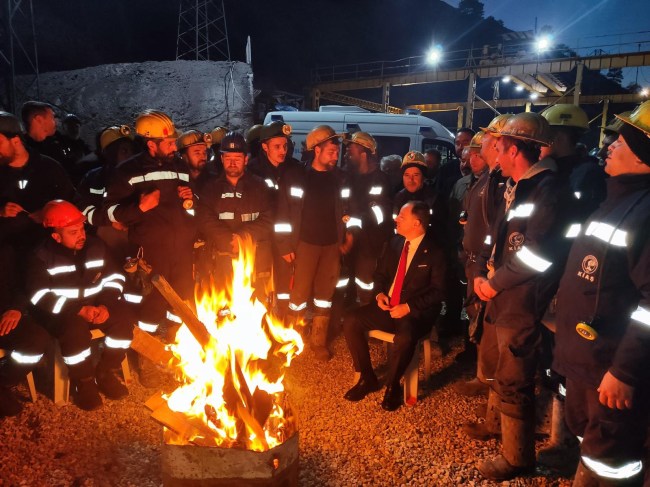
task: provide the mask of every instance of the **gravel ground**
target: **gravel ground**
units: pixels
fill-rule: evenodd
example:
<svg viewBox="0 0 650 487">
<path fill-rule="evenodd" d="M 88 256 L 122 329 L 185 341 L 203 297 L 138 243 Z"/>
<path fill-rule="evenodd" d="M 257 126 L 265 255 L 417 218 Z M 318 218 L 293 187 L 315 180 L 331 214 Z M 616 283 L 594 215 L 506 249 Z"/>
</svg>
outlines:
<svg viewBox="0 0 650 487">
<path fill-rule="evenodd" d="M 343 337 L 339 337 L 333 342 L 334 358 L 325 365 L 314 362 L 309 350 L 293 362 L 287 378 L 292 405 L 299 418 L 300 444 L 300 484 L 307 486 L 390 486 L 413 485 L 438 486 L 569 486 L 571 480 L 538 469 L 536 476 L 496 483 L 483 480 L 474 466 L 477 462 L 498 453 L 499 443 L 494 440 L 483 443 L 469 440 L 459 432 L 460 424 L 475 419 L 474 410 L 480 399 L 461 397 L 452 390 L 452 382 L 471 377 L 471 370 L 462 370 L 452 361 L 460 346 L 452 346 L 449 353 L 433 361 L 433 375 L 428 384 L 420 383 L 420 398 L 416 405 L 391 413 L 381 410 L 382 391 L 375 393 L 358 403 L 349 403 L 341 397 L 351 385 L 352 375 L 351 363 Z M 47 396 L 39 395 L 38 403 L 27 402 L 21 416 L 0 420 L 0 486 L 162 486 L 160 462 L 161 427 L 151 418 L 143 403 L 154 392 L 143 388 L 136 382 L 130 386 L 130 397 L 120 402 L 108 401 L 100 411 L 84 412 L 73 406 L 57 408 Z M 373 362 L 380 365 L 385 359 L 384 347 L 372 345 Z M 26 387 L 19 390 L 26 395 Z"/>
</svg>

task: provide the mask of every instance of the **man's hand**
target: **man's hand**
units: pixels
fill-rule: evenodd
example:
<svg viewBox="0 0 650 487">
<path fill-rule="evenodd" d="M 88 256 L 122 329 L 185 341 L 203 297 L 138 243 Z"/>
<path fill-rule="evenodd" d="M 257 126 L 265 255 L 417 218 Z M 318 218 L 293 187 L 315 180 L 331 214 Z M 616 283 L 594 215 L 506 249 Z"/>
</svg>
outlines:
<svg viewBox="0 0 650 487">
<path fill-rule="evenodd" d="M 599 400 L 601 404 L 611 409 L 617 409 L 621 410 L 626 409 L 631 409 L 633 404 L 634 387 L 631 386 L 621 381 L 608 371 L 604 376 L 597 390 L 599 393 Z"/>
<path fill-rule="evenodd" d="M 82 319 L 88 323 L 92 323 L 95 318 L 96 313 L 95 312 L 95 307 L 91 306 L 84 306 L 79 310 L 78 314 Z"/>
<path fill-rule="evenodd" d="M 109 312 L 105 305 L 101 305 L 97 307 L 95 307 L 96 313 L 95 317 L 92 322 L 94 324 L 100 325 L 104 323 L 109 317 Z"/>
<path fill-rule="evenodd" d="M 146 212 L 157 207 L 159 205 L 160 195 L 160 189 L 156 189 L 150 193 L 142 194 L 140 196 L 140 200 L 139 207 L 141 211 Z"/>
<path fill-rule="evenodd" d="M 295 253 L 291 252 L 291 253 L 283 255 L 282 257 L 286 262 L 290 263 L 294 262 L 295 258 Z"/>
<path fill-rule="evenodd" d="M 23 314 L 20 311 L 11 309 L 4 312 L 0 318 L 0 336 L 4 336 L 10 333 L 14 329 L 16 328 Z"/>
<path fill-rule="evenodd" d="M 483 277 L 478 277 L 474 279 L 474 291 L 477 295 L 482 301 L 488 301 L 494 298 L 498 293 L 493 289 L 488 280 Z"/>
<path fill-rule="evenodd" d="M 390 309 L 390 314 L 393 319 L 398 319 L 403 317 L 409 314 L 410 312 L 410 307 L 405 303 L 401 304 L 399 304 L 395 306 Z"/>
<path fill-rule="evenodd" d="M 193 193 L 190 187 L 188 186 L 178 186 L 177 190 L 179 198 L 184 200 L 193 198 Z"/>
<path fill-rule="evenodd" d="M 342 255 L 346 255 L 349 253 L 353 246 L 354 240 L 353 236 L 350 232 L 346 232 L 345 236 L 345 240 L 339 247 L 340 252 Z"/>
<path fill-rule="evenodd" d="M 0 217 L 8 217 L 6 218 L 16 217 L 19 213 L 27 211 L 20 205 L 12 202 L 7 202 L 0 210 Z"/>
<path fill-rule="evenodd" d="M 390 311 L 391 307 L 389 297 L 383 292 L 379 294 L 376 297 L 377 304 L 379 308 L 385 311 Z"/>
</svg>

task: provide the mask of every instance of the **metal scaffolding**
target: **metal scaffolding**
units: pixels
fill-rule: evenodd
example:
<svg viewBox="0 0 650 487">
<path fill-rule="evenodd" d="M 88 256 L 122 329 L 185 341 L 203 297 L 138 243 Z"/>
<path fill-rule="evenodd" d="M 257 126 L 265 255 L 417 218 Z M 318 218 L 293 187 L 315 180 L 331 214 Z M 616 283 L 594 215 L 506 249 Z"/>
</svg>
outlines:
<svg viewBox="0 0 650 487">
<path fill-rule="evenodd" d="M 40 97 L 39 74 L 38 59 L 32 0 L 5 0 L 2 4 L 2 11 L 0 27 L 0 65 L 7 65 L 8 69 L 3 77 L 6 94 L 6 99 L 3 103 L 9 111 L 16 113 L 18 109 L 27 98 L 27 94 L 35 84 L 36 98 Z M 18 76 L 24 77 L 25 82 L 18 86 L 17 81 Z"/>
<path fill-rule="evenodd" d="M 180 0 L 176 59 L 197 60 L 230 60 L 230 54 L 224 5 L 223 1 L 211 0 Z"/>
</svg>

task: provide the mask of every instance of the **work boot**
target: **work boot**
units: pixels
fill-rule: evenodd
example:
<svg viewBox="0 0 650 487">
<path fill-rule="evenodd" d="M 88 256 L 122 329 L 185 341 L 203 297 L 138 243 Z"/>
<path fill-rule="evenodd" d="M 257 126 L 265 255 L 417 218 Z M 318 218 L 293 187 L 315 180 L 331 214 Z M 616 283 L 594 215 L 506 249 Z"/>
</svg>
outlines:
<svg viewBox="0 0 650 487">
<path fill-rule="evenodd" d="M 462 429 L 470 438 L 481 441 L 487 441 L 487 440 L 500 437 L 501 433 L 501 425 L 500 398 L 496 392 L 490 389 L 488 399 L 485 417 L 485 421 L 469 423 L 462 426 Z"/>
<path fill-rule="evenodd" d="M 330 318 L 327 316 L 314 316 L 312 322 L 312 327 L 310 341 L 312 349 L 317 360 L 325 362 L 331 358 L 330 350 L 327 347 L 327 342 L 328 330 Z"/>
<path fill-rule="evenodd" d="M 138 355 L 138 367 L 139 371 L 138 374 L 140 383 L 143 387 L 151 389 L 158 389 L 162 387 L 163 383 L 163 378 L 162 373 L 158 366 L 148 358 Z"/>
<path fill-rule="evenodd" d="M 75 391 L 74 397 L 75 403 L 79 408 L 88 411 L 95 410 L 101 408 L 103 404 L 97 385 L 94 378 L 90 377 L 74 381 L 73 384 Z"/>
<path fill-rule="evenodd" d="M 578 460 L 580 452 L 578 440 L 571 434 L 566 425 L 565 420 L 564 401 L 556 395 L 553 396 L 550 443 L 544 448 L 539 451 L 537 455 L 537 462 L 542 465 L 556 469 L 561 469 L 573 464 Z"/>
<path fill-rule="evenodd" d="M 481 381 L 476 377 L 469 381 L 465 381 L 454 384 L 453 388 L 455 392 L 464 396 L 471 397 L 480 396 L 484 396 L 488 395 L 489 386 Z"/>
<path fill-rule="evenodd" d="M 99 389 L 107 398 L 114 400 L 118 400 L 127 396 L 129 392 L 127 388 L 119 376 L 120 374 L 120 369 L 102 369 L 98 368 L 96 375 L 96 382 Z"/>
<path fill-rule="evenodd" d="M 9 387 L 0 384 L 0 417 L 6 417 L 15 416 L 19 414 L 22 410 L 23 406 L 21 402 L 16 398 L 13 392 Z"/>
<path fill-rule="evenodd" d="M 481 462 L 478 466 L 479 472 L 486 478 L 493 480 L 509 480 L 520 475 L 524 475 L 534 472 L 535 466 L 535 448 L 534 435 L 535 425 L 533 408 L 517 405 L 501 404 L 502 454 L 494 458 Z"/>
</svg>

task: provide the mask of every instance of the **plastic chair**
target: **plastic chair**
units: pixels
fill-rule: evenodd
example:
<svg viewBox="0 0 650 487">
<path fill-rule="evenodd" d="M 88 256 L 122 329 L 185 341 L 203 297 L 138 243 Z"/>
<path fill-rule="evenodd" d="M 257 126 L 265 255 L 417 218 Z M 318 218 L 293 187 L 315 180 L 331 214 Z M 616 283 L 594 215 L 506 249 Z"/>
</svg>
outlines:
<svg viewBox="0 0 650 487">
<path fill-rule="evenodd" d="M 417 402 L 418 390 L 418 377 L 420 354 L 420 343 L 424 351 L 424 368 L 425 380 L 429 380 L 431 373 L 431 345 L 430 336 L 426 335 L 419 341 L 412 359 L 404 375 L 404 381 L 403 385 L 404 391 L 404 403 L 407 405 L 413 405 Z M 387 349 L 394 342 L 395 334 L 386 332 L 379 330 L 370 330 L 368 336 L 385 342 Z M 354 383 L 358 382 L 361 373 L 357 372 L 354 375 Z"/>
</svg>

